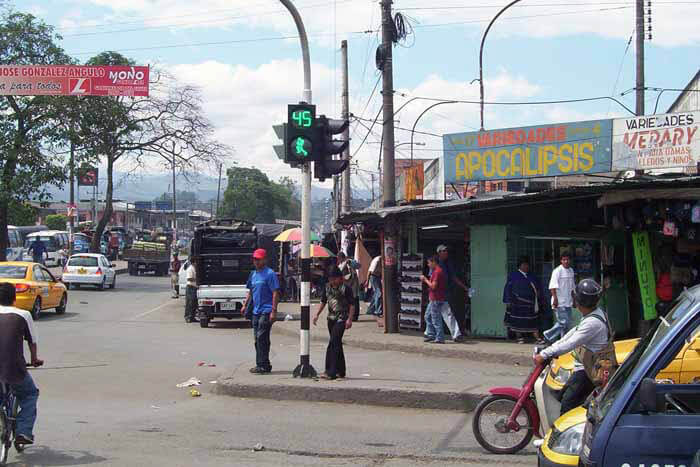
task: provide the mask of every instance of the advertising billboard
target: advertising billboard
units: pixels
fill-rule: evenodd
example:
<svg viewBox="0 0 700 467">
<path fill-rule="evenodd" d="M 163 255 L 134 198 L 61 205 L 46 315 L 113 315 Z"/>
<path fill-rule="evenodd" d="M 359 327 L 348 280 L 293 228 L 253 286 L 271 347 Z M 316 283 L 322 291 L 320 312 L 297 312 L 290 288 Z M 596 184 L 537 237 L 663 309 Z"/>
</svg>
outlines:
<svg viewBox="0 0 700 467">
<path fill-rule="evenodd" d="M 635 117 L 624 119 L 614 119 L 613 124 L 613 170 L 647 170 L 694 166 L 700 161 L 700 135 L 697 128 L 700 123 L 700 111 Z"/>
<path fill-rule="evenodd" d="M 443 172 L 441 168 L 441 158 L 438 158 L 425 165 L 424 172 L 424 177 L 423 200 L 445 200 L 445 185 L 443 181 Z"/>
<path fill-rule="evenodd" d="M 443 149 L 444 157 L 443 170 L 445 183 L 460 183 L 473 181 L 518 179 L 559 176 L 607 172 L 611 171 L 612 155 L 612 120 L 596 120 L 590 121 L 563 123 L 443 135 Z"/>
<path fill-rule="evenodd" d="M 108 96 L 140 96 L 147 97 L 149 93 L 149 66 L 92 66 L 70 65 L 0 65 L 0 95 L 47 95 Z"/>
</svg>

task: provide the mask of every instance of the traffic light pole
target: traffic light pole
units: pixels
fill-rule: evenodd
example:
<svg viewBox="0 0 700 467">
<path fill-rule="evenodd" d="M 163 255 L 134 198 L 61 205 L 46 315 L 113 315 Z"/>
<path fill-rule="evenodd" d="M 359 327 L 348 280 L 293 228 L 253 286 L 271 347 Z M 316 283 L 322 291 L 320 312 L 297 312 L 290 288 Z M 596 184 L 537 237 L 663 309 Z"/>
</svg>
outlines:
<svg viewBox="0 0 700 467">
<path fill-rule="evenodd" d="M 311 264 L 310 254 L 311 194 L 311 172 L 310 161 L 302 164 L 302 237 L 301 260 L 301 315 L 300 338 L 300 363 L 293 372 L 294 377 L 316 377 L 316 372 L 310 362 L 310 294 Z M 310 53 L 309 54 L 308 40 L 304 25 L 299 12 L 290 0 L 279 0 L 288 9 L 294 20 L 300 37 L 303 58 L 304 80 L 304 85 L 302 101 L 310 104 L 312 103 Z"/>
</svg>

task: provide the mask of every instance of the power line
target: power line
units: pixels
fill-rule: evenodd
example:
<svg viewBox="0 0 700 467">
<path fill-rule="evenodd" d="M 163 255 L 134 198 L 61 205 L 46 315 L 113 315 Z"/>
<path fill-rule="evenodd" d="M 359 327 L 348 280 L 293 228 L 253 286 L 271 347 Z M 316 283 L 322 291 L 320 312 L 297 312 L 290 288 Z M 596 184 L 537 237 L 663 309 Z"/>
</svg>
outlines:
<svg viewBox="0 0 700 467">
<path fill-rule="evenodd" d="M 635 28 L 630 36 L 625 49 L 618 71 L 616 79 L 611 92 L 611 96 L 614 96 L 616 90 L 620 79 L 622 70 L 624 66 L 625 60 L 635 33 Z M 605 115 L 609 115 L 612 102 L 610 101 L 608 104 L 608 109 Z"/>
<path fill-rule="evenodd" d="M 514 8 L 526 8 L 549 7 L 580 6 L 594 6 L 617 5 L 625 5 L 634 6 L 635 2 L 623 1 L 606 1 L 602 2 L 570 3 L 533 3 L 514 5 Z M 395 8 L 399 11 L 408 11 L 425 10 L 429 11 L 440 10 L 453 10 L 476 9 L 500 9 L 503 5 L 475 5 L 463 6 L 443 6 L 421 7 L 409 7 Z M 697 1 L 658 1 L 654 0 L 654 5 L 672 5 L 681 4 L 700 5 Z"/>
<path fill-rule="evenodd" d="M 358 153 L 366 141 L 373 128 L 382 112 L 383 108 L 383 105 L 379 110 L 375 118 L 372 122 L 372 124 L 361 143 L 360 144 L 353 154 L 350 159 L 353 159 Z M 359 118 L 358 121 L 359 123 Z"/>
</svg>

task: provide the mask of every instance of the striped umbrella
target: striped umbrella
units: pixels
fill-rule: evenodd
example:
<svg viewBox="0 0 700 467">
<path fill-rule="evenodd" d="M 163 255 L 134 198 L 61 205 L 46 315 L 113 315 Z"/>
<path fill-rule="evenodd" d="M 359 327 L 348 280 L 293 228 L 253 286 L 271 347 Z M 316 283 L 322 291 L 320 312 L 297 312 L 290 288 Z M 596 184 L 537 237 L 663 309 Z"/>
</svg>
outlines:
<svg viewBox="0 0 700 467">
<path fill-rule="evenodd" d="M 331 251 L 324 247 L 316 244 L 311 244 L 311 253 L 310 258 L 323 258 L 336 257 Z M 301 245 L 297 245 L 293 250 L 295 254 L 300 252 L 301 248 Z"/>
<path fill-rule="evenodd" d="M 297 227 L 283 231 L 273 241 L 280 242 L 302 242 L 302 229 Z M 318 235 L 311 231 L 311 241 L 320 241 Z"/>
</svg>

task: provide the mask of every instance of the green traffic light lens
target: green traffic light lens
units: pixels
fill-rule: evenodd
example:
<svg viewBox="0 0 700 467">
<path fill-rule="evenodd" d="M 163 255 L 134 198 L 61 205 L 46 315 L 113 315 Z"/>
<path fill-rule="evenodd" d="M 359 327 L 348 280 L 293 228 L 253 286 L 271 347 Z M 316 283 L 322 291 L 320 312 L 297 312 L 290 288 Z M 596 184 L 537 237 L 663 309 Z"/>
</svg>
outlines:
<svg viewBox="0 0 700 467">
<path fill-rule="evenodd" d="M 302 137 L 297 137 L 292 140 L 290 150 L 297 158 L 307 158 L 311 155 L 312 149 L 312 144 L 309 139 Z"/>
</svg>

